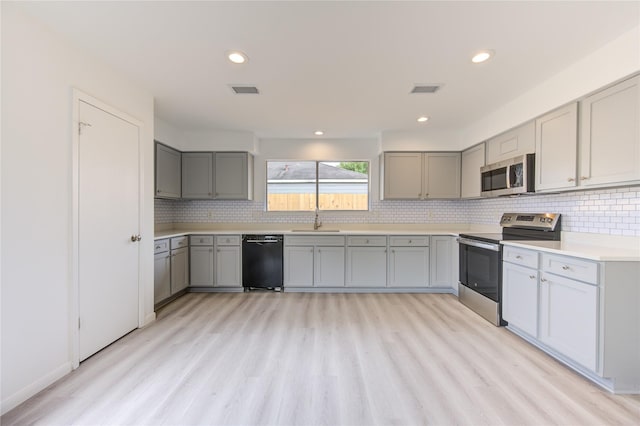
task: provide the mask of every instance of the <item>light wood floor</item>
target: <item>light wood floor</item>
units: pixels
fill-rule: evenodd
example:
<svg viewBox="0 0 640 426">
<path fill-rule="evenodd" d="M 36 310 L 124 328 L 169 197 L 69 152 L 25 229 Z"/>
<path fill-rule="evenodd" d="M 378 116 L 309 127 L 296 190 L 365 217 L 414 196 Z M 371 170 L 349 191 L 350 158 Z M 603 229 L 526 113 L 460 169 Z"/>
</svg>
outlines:
<svg viewBox="0 0 640 426">
<path fill-rule="evenodd" d="M 532 424 L 590 425 L 640 424 L 640 396 L 610 395 L 504 329 L 494 327 L 471 312 L 450 295 L 245 293 L 241 294 L 188 294 L 164 308 L 153 325 L 133 332 L 83 363 L 77 370 L 2 417 L 1 424 L 105 424 L 186 425 L 197 424 L 364 425 L 385 424 L 402 425 L 429 424 L 509 425 Z"/>
</svg>

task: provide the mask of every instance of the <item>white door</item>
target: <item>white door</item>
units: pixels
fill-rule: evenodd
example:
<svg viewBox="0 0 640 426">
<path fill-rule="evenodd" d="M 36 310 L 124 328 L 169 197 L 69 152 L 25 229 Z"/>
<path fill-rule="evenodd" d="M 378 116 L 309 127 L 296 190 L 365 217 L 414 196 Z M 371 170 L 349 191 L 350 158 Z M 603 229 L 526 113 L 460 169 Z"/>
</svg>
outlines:
<svg viewBox="0 0 640 426">
<path fill-rule="evenodd" d="M 81 100 L 79 104 L 80 132 L 78 146 L 78 292 L 80 324 L 79 337 L 79 359 L 83 360 L 134 329 L 138 326 L 139 304 L 138 272 L 139 268 L 139 244 L 131 238 L 139 234 L 139 127 Z"/>
</svg>

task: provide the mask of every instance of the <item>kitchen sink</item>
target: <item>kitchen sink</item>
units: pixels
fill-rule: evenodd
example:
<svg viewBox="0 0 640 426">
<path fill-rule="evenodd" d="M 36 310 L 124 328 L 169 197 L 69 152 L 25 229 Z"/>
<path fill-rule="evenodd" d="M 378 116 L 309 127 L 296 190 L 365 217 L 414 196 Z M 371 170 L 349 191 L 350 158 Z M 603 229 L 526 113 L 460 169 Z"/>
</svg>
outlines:
<svg viewBox="0 0 640 426">
<path fill-rule="evenodd" d="M 341 232 L 340 230 L 326 229 L 320 229 L 316 230 L 310 229 L 293 229 L 295 230 L 291 230 L 291 232 L 305 232 L 309 233 L 324 232 L 332 232 L 336 233 L 337 232 Z"/>
</svg>

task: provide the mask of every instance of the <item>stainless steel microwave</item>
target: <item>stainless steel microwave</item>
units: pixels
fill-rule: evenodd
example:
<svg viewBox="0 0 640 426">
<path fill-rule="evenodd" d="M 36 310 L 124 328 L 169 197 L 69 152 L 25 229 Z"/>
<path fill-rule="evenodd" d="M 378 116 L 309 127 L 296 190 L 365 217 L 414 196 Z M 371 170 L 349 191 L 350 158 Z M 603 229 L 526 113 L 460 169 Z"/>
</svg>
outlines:
<svg viewBox="0 0 640 426">
<path fill-rule="evenodd" d="M 532 193 L 535 191 L 534 168 L 535 154 L 526 154 L 506 160 L 481 167 L 481 195 L 486 197 L 513 195 L 528 193 Z"/>
</svg>

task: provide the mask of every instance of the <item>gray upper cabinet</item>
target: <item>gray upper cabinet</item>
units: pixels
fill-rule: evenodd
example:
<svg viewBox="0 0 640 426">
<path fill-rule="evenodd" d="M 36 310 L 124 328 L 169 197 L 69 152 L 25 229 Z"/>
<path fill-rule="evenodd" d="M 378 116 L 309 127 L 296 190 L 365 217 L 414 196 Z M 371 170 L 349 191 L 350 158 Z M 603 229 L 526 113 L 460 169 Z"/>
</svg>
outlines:
<svg viewBox="0 0 640 426">
<path fill-rule="evenodd" d="M 423 153 L 419 152 L 385 152 L 381 159 L 381 199 L 389 200 L 394 199 L 417 200 L 431 198 L 460 198 L 460 152 L 452 152 Z"/>
<path fill-rule="evenodd" d="M 155 173 L 155 196 L 158 198 L 181 198 L 181 152 L 166 145 L 156 142 L 156 153 L 155 162 L 156 166 Z"/>
<path fill-rule="evenodd" d="M 460 198 L 461 154 L 458 152 L 446 152 L 444 153 L 428 153 L 424 154 L 424 163 L 423 176 L 425 180 L 423 187 L 424 198 L 435 198 L 439 199 L 452 198 Z"/>
<path fill-rule="evenodd" d="M 189 199 L 213 199 L 213 189 L 214 185 L 213 176 L 213 153 L 209 152 L 186 152 L 182 154 L 182 198 Z"/>
<path fill-rule="evenodd" d="M 486 158 L 487 164 L 489 164 L 505 160 L 524 154 L 533 153 L 535 149 L 535 123 L 532 121 L 513 129 L 492 138 L 486 142 Z"/>
<path fill-rule="evenodd" d="M 581 103 L 580 174 L 580 185 L 585 187 L 616 183 L 621 183 L 640 180 L 640 76 L 636 76 L 585 98 Z"/>
<path fill-rule="evenodd" d="M 485 144 L 481 143 L 462 152 L 461 157 L 461 198 L 477 198 L 481 196 L 481 179 L 480 168 L 485 165 Z"/>
<path fill-rule="evenodd" d="M 253 156 L 246 152 L 216 152 L 214 155 L 214 175 L 214 199 L 228 199 L 249 200 L 253 200 Z"/>
<path fill-rule="evenodd" d="M 577 103 L 572 103 L 536 119 L 536 134 L 535 185 L 536 191 L 554 190 L 576 187 L 577 145 L 578 141 L 577 134 Z"/>
</svg>

